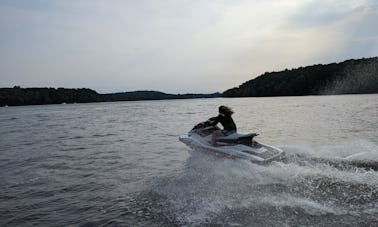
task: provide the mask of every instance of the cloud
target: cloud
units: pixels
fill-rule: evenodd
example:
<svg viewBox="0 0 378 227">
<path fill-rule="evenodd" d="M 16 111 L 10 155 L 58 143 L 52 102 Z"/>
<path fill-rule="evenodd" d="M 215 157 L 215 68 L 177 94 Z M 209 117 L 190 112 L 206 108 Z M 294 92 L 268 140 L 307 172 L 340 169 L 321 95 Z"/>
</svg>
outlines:
<svg viewBox="0 0 378 227">
<path fill-rule="evenodd" d="M 316 56 L 311 55 L 311 59 L 317 58 L 323 62 L 326 62 L 333 59 L 342 60 L 347 58 L 375 56 L 378 52 L 378 29 L 371 29 L 377 26 L 378 12 L 378 6 L 376 2 L 372 1 L 310 1 L 298 8 L 297 12 L 293 14 L 282 29 L 284 31 L 303 35 L 302 40 L 307 40 L 307 46 L 316 46 L 319 51 Z"/>
<path fill-rule="evenodd" d="M 377 4 L 373 1 L 277 1 L 227 1 L 168 0 L 162 1 L 104 1 L 100 0 L 88 1 L 83 0 L 71 1 L 47 1 L 39 0 L 32 3 L 28 1 L 0 1 L 0 32 L 5 35 L 0 36 L 0 86 L 44 86 L 89 87 L 102 91 L 115 91 L 149 89 L 175 93 L 192 92 L 207 92 L 222 91 L 248 80 L 266 71 L 277 70 L 309 64 L 343 60 L 347 58 L 360 57 L 377 55 L 377 30 L 372 28 L 377 27 Z"/>
</svg>

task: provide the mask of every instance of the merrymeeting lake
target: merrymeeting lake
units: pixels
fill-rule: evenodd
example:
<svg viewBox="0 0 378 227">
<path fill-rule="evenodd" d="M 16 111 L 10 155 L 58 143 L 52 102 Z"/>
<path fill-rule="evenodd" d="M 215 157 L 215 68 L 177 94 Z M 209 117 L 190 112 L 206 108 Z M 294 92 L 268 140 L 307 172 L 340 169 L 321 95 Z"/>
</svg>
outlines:
<svg viewBox="0 0 378 227">
<path fill-rule="evenodd" d="M 0 153 L 1 181 L 0 226 L 197 226 L 218 224 L 231 226 L 378 226 L 378 94 L 361 95 L 305 96 L 246 98 L 225 98 L 113 102 L 7 107 L 0 108 Z M 254 164 L 245 160 L 221 158 L 213 155 L 192 150 L 178 140 L 179 136 L 189 131 L 195 124 L 217 115 L 218 105 L 228 105 L 236 112 L 233 116 L 239 132 L 255 132 L 261 134 L 255 139 L 284 149 L 286 155 L 285 159 L 265 165 Z"/>
</svg>

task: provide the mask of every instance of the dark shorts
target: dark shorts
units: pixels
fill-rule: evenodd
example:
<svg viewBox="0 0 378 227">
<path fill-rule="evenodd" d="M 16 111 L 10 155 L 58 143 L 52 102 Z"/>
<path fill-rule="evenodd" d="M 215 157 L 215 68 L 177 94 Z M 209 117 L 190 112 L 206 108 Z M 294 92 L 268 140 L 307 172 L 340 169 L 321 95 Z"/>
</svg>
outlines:
<svg viewBox="0 0 378 227">
<path fill-rule="evenodd" d="M 221 130 L 221 134 L 222 136 L 226 136 L 230 135 L 234 133 L 235 133 L 237 132 L 233 130 L 231 131 L 225 130 Z"/>
</svg>

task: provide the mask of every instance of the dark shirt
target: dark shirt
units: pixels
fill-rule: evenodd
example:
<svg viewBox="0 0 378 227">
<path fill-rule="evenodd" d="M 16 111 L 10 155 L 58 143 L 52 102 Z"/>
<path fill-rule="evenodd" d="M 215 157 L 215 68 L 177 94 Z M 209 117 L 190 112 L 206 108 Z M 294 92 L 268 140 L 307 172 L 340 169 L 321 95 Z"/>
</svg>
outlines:
<svg viewBox="0 0 378 227">
<path fill-rule="evenodd" d="M 216 122 L 214 124 L 221 123 L 224 128 L 224 130 L 229 131 L 235 131 L 237 130 L 236 125 L 233 120 L 231 116 L 222 114 L 220 114 L 216 117 L 210 119 Z"/>
</svg>

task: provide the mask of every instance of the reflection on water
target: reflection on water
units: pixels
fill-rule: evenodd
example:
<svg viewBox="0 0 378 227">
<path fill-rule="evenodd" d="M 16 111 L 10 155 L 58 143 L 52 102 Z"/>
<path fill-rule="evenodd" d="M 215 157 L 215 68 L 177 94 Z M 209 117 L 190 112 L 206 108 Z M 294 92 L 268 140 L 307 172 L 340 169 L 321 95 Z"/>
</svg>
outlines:
<svg viewBox="0 0 378 227">
<path fill-rule="evenodd" d="M 34 225 L 140 225 L 149 226 L 223 224 L 236 226 L 331 225 L 373 226 L 378 224 L 378 134 L 377 95 L 348 95 L 341 96 L 280 97 L 276 98 L 208 99 L 104 103 L 16 107 L 0 108 L 0 151 L 1 181 L 0 226 Z M 235 111 L 234 118 L 241 132 L 256 132 L 260 134 L 259 141 L 281 147 L 288 154 L 285 160 L 265 166 L 258 165 L 242 160 L 228 160 L 193 151 L 178 141 L 178 136 L 188 131 L 195 124 L 217 114 L 218 105 L 230 105 Z"/>
</svg>

